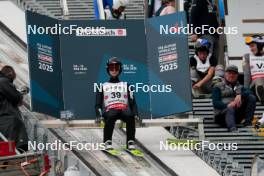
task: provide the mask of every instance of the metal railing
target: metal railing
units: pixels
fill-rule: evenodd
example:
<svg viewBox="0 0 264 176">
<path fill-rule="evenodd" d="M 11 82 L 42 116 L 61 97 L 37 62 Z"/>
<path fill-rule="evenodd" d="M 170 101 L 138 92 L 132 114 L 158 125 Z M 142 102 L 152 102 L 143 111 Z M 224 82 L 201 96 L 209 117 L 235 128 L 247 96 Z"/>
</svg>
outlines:
<svg viewBox="0 0 264 176">
<path fill-rule="evenodd" d="M 68 19 L 69 13 L 68 5 L 67 0 L 60 0 L 60 6 L 62 11 L 62 15 L 63 19 Z"/>
<path fill-rule="evenodd" d="M 225 152 L 217 150 L 209 150 L 209 148 L 205 148 L 205 150 L 193 150 L 193 152 L 215 170 L 222 176 L 245 176 L 245 171 L 243 167 L 238 164 L 238 162 L 234 161 L 232 157 L 227 155 Z M 199 135 L 198 131 L 189 127 L 181 127 L 177 126 L 172 128 L 174 129 L 170 129 L 170 133 L 174 135 L 177 139 L 192 140 L 199 140 Z"/>
<path fill-rule="evenodd" d="M 41 5 L 35 0 L 11 0 L 11 2 L 12 2 L 18 6 L 21 10 L 26 11 L 26 10 L 39 13 L 45 15 L 53 17 L 55 16 L 46 9 L 46 8 Z M 39 8 L 36 8 L 37 7 Z"/>
</svg>

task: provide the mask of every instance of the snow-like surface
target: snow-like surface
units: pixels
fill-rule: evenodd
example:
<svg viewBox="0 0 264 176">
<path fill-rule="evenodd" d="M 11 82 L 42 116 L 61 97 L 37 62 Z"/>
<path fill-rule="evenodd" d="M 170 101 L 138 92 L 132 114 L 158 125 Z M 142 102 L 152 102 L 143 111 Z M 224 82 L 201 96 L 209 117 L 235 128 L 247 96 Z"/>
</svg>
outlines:
<svg viewBox="0 0 264 176">
<path fill-rule="evenodd" d="M 170 138 L 174 138 L 171 134 L 161 127 L 150 127 L 146 128 L 137 128 L 136 135 L 137 140 L 142 144 L 151 152 L 156 155 L 159 159 L 176 173 L 180 176 L 219 176 L 219 174 L 202 160 L 191 151 L 189 150 L 184 150 L 180 148 L 176 150 L 163 150 L 164 148 L 163 147 L 161 151 L 160 145 L 160 141 L 161 142 L 165 143 L 166 139 Z"/>
<path fill-rule="evenodd" d="M 24 42 L 27 43 L 26 31 L 26 27 L 25 12 L 19 8 L 13 3 L 9 1 L 0 1 L 0 21 L 4 24 Z"/>
</svg>

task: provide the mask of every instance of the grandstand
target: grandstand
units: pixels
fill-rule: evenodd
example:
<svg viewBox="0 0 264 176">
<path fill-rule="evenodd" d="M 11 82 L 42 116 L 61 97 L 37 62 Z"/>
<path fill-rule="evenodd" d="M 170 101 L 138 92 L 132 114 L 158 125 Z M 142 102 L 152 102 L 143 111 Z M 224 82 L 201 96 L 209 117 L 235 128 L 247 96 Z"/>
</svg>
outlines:
<svg viewBox="0 0 264 176">
<path fill-rule="evenodd" d="M 215 143 L 220 142 L 226 142 L 238 143 L 238 151 L 226 151 L 222 152 L 216 151 L 194 151 L 196 155 L 203 159 L 210 166 L 214 169 L 221 175 L 250 176 L 253 159 L 255 155 L 259 155 L 264 160 L 264 136 L 261 132 L 257 132 L 253 127 L 244 128 L 240 125 L 239 129 L 239 133 L 229 133 L 226 128 L 222 128 L 214 123 L 212 102 L 210 98 L 205 99 L 193 99 L 193 113 L 187 115 L 193 118 L 198 118 L 203 120 L 204 131 L 205 139 Z M 88 20 L 95 19 L 93 0 L 67 0 L 68 12 L 69 12 L 66 16 L 62 14 L 63 10 L 60 0 L 11 0 L 21 9 L 34 11 L 44 15 L 59 19 L 83 19 Z M 1 63 L 8 64 L 12 63 L 8 59 L 14 60 L 17 65 L 14 65 L 21 75 L 28 75 L 27 62 L 26 60 L 27 54 L 25 50 L 26 43 L 21 40 L 15 31 L 5 28 L 9 26 L 0 26 L 0 53 Z M 144 0 L 132 0 L 125 12 L 128 19 L 144 19 Z M 197 128 L 190 130 L 191 126 L 187 128 L 183 127 L 175 127 L 169 131 L 178 138 L 198 138 Z M 264 111 L 264 106 L 257 102 L 257 106 L 255 114 L 256 118 L 260 117 Z M 193 43 L 189 42 L 190 55 L 194 53 L 193 48 Z M 28 76 L 24 80 L 20 80 L 18 84 L 28 84 Z M 27 108 L 22 111 L 28 116 L 28 110 Z M 8 53 L 11 49 L 12 53 Z"/>
<path fill-rule="evenodd" d="M 29 10 L 34 11 L 41 14 L 49 16 L 54 18 L 61 19 L 64 17 L 66 17 L 66 19 L 81 19 L 85 20 L 86 19 L 88 20 L 95 19 L 94 4 L 93 6 L 94 1 L 92 0 L 68 0 L 66 1 L 66 5 L 68 9 L 68 14 L 65 16 L 63 14 L 63 5 L 61 5 L 60 0 L 14 0 L 12 1 L 18 5 L 18 6 L 24 10 Z M 132 0 L 127 8 L 125 12 L 126 14 L 127 19 L 143 19 L 144 17 L 144 1 L 142 0 Z"/>
<path fill-rule="evenodd" d="M 211 99 L 195 99 L 193 102 L 193 108 L 194 116 L 204 118 L 204 125 L 205 139 L 215 143 L 224 142 L 228 143 L 229 142 L 238 143 L 238 151 L 233 151 L 215 152 L 211 152 L 212 157 L 211 161 L 206 160 L 211 163 L 214 159 L 214 162 L 219 163 L 221 159 L 221 156 L 226 156 L 230 159 L 231 163 L 237 163 L 237 165 L 241 173 L 241 171 L 246 175 L 250 175 L 250 171 L 252 164 L 254 156 L 258 155 L 262 158 L 264 158 L 264 153 L 263 149 L 264 145 L 264 137 L 262 133 L 256 132 L 253 127 L 244 128 L 241 126 L 238 128 L 240 132 L 236 133 L 232 133 L 228 132 L 226 128 L 222 128 L 218 125 L 214 123 L 213 112 L 212 104 Z M 264 107 L 258 103 L 256 108 L 255 117 L 260 117 L 264 111 Z"/>
<path fill-rule="evenodd" d="M 264 157 L 264 150 L 263 152 L 264 144 L 264 133 L 256 131 L 253 127 L 243 128 L 241 124 L 239 127 L 239 133 L 232 133 L 228 132 L 227 128 L 223 128 L 214 122 L 214 114 L 212 102 L 211 98 L 198 98 L 193 100 L 193 117 L 203 118 L 204 126 L 205 140 L 207 140 L 216 143 L 223 142 L 227 143 L 232 142 L 238 144 L 238 151 L 227 151 L 221 152 L 217 151 L 206 153 L 209 154 L 210 153 L 211 159 L 207 156 L 207 157 L 200 153 L 198 154 L 220 173 L 223 174 L 224 168 L 226 167 L 217 168 L 214 163 L 215 162 L 217 166 L 221 160 L 226 161 L 227 157 L 230 165 L 231 164 L 235 163 L 235 167 L 238 171 L 243 173 L 239 175 L 250 175 L 250 172 L 252 165 L 253 160 L 256 155 L 263 159 Z M 257 103 L 255 114 L 255 120 L 260 118 L 264 111 L 264 106 L 259 103 Z M 189 39 L 189 54 L 192 55 L 194 54 L 194 44 Z M 189 137 L 197 137 L 197 135 L 191 132 Z"/>
</svg>

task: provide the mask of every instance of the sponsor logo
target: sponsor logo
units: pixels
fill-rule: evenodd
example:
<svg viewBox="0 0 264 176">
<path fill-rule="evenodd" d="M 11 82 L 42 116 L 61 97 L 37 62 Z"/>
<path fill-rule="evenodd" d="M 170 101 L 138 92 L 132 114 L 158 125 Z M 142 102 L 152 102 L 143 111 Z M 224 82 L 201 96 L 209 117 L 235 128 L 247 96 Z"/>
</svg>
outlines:
<svg viewBox="0 0 264 176">
<path fill-rule="evenodd" d="M 122 37 L 127 36 L 127 30 L 125 29 L 107 29 L 103 27 L 99 27 L 101 28 L 78 28 L 76 31 L 76 36 L 95 36 L 93 37 L 100 36 L 111 36 Z"/>
</svg>

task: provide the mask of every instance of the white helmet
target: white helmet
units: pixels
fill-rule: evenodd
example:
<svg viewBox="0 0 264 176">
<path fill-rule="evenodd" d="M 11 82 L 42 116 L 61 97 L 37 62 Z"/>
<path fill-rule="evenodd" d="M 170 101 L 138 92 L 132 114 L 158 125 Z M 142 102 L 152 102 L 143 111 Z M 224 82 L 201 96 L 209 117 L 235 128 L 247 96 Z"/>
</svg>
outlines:
<svg viewBox="0 0 264 176">
<path fill-rule="evenodd" d="M 129 0 L 113 0 L 113 4 L 112 8 L 115 9 L 117 9 L 121 6 L 125 7 L 129 4 Z"/>
</svg>

